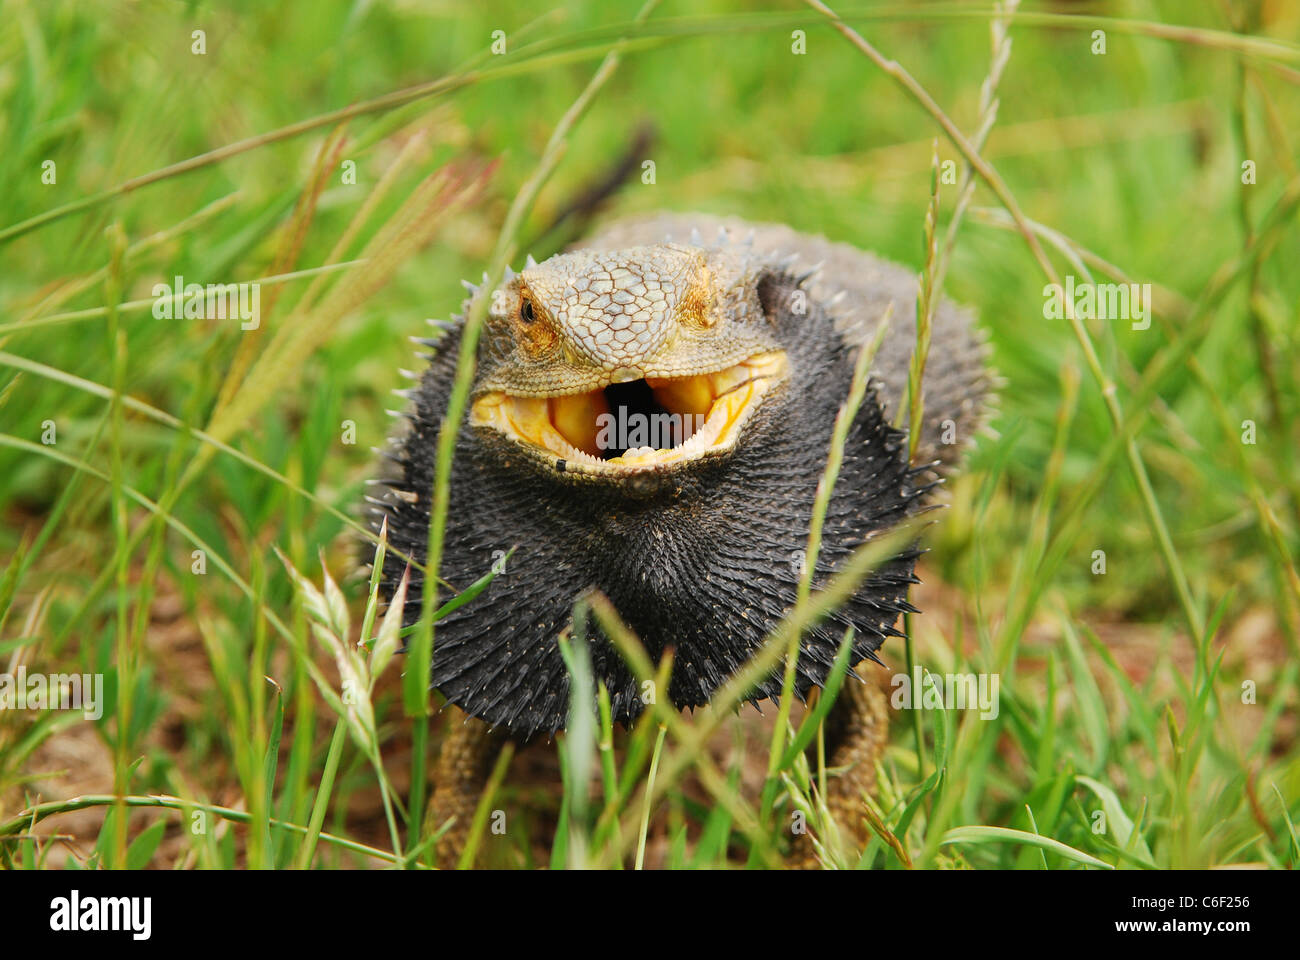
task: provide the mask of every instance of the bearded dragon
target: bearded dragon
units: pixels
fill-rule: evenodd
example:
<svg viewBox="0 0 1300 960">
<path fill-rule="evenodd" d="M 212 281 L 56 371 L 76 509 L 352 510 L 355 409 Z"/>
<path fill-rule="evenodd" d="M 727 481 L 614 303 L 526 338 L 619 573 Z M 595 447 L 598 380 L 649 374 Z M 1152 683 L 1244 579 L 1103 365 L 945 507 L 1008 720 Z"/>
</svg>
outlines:
<svg viewBox="0 0 1300 960">
<path fill-rule="evenodd" d="M 837 414 L 849 391 L 855 359 L 892 303 L 895 317 L 912 317 L 917 297 L 914 273 L 854 248 L 776 226 L 700 215 L 662 214 L 615 223 L 569 251 L 508 273 L 498 290 L 470 286 L 461 314 L 488 297 L 467 419 L 459 426 L 440 575 L 458 589 L 478 579 L 513 546 L 508 566 L 481 595 L 437 624 L 431 683 L 465 717 L 454 720 L 436 769 L 430 822 L 457 821 L 438 847 L 443 864 L 458 853 L 494 753 L 506 737 L 524 742 L 562 729 L 570 708 L 570 677 L 555 638 L 570 627 L 574 603 L 593 589 L 605 593 L 654 659 L 672 647 L 674 663 L 668 694 L 679 709 L 702 706 L 748 659 L 795 602 L 813 506 Z M 985 347 L 969 312 L 945 300 L 937 306 L 924 382 L 924 417 L 913 461 L 905 434 L 893 426 L 905 397 L 915 336 L 912 323 L 892 323 L 873 360 L 871 389 L 852 423 L 814 569 L 814 587 L 823 584 L 856 547 L 924 507 L 936 480 L 953 467 L 984 416 L 990 384 Z M 462 326 L 457 316 L 443 337 L 420 340 L 435 349 L 409 400 L 405 432 L 393 441 L 381 496 L 370 499 L 372 529 L 385 522 L 396 552 L 424 561 L 437 438 L 449 400 Z M 874 660 L 908 604 L 917 549 L 909 549 L 875 569 L 849 601 L 802 637 L 795 684 L 798 697 L 825 684 L 844 630 L 853 627 L 852 665 Z M 874 789 L 875 763 L 886 741 L 888 710 L 877 684 L 847 680 L 830 719 L 831 811 L 854 830 L 862 795 Z M 594 676 L 607 687 L 615 721 L 628 725 L 645 708 L 635 676 L 594 627 L 588 647 Z M 391 598 L 407 566 L 391 554 L 383 571 L 383 594 Z M 422 579 L 412 570 L 404 620 L 420 617 Z M 782 689 L 779 672 L 760 682 L 749 699 L 774 698 Z"/>
</svg>

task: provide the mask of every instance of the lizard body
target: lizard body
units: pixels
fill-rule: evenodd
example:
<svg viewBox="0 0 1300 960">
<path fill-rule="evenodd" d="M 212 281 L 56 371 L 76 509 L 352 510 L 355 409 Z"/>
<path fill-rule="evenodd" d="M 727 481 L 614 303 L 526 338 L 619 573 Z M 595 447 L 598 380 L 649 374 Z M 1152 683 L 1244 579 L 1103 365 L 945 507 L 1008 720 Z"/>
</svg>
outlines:
<svg viewBox="0 0 1300 960">
<path fill-rule="evenodd" d="M 554 638 L 568 628 L 574 602 L 593 588 L 607 595 L 654 659 L 671 646 L 675 657 L 669 693 L 677 707 L 700 707 L 743 664 L 794 602 L 812 509 L 836 413 L 847 395 L 855 357 L 892 301 L 896 318 L 872 364 L 873 386 L 851 427 L 843 464 L 827 513 L 813 586 L 823 583 L 855 548 L 924 506 L 933 479 L 953 466 L 984 413 L 990 380 L 970 313 L 946 301 L 938 305 L 925 381 L 925 415 L 915 468 L 907 460 L 906 436 L 890 425 L 904 397 L 914 338 L 915 275 L 868 254 L 782 227 L 697 215 L 666 214 L 615 223 L 576 249 L 508 275 L 498 291 L 473 288 L 463 308 L 489 297 L 469 415 L 459 432 L 441 574 L 459 589 L 479 578 L 505 550 L 517 550 L 486 592 L 437 625 L 432 684 L 475 721 L 446 744 L 431 811 L 464 814 L 466 786 L 483 773 L 482 753 L 505 735 L 521 741 L 561 729 L 569 712 L 569 677 Z M 390 492 L 375 502 L 374 527 L 385 517 L 394 546 L 423 560 L 436 437 L 448 402 L 460 328 L 452 325 L 411 397 L 408 431 L 394 443 Z M 805 633 L 797 666 L 798 696 L 824 684 L 844 629 L 854 627 L 853 664 L 873 659 L 907 603 L 916 551 L 911 549 L 880 566 L 841 609 Z M 859 774 L 842 778 L 850 793 L 869 787 L 888 721 L 873 684 L 842 698 L 840 758 Z M 635 678 L 593 625 L 589 650 L 595 677 L 609 688 L 615 720 L 628 724 L 643 708 Z M 610 428 L 636 419 L 673 425 L 673 435 L 645 445 Z M 407 622 L 418 618 L 422 584 L 415 576 L 407 596 Z M 777 695 L 781 678 L 773 674 L 751 693 L 754 701 Z M 383 573 L 389 596 L 405 566 L 391 557 Z"/>
</svg>

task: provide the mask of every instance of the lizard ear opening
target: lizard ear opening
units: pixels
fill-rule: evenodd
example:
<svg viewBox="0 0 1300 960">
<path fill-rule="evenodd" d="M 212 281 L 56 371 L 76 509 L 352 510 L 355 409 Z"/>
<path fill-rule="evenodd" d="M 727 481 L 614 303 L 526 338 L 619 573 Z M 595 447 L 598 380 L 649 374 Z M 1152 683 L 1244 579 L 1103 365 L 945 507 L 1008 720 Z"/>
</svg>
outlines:
<svg viewBox="0 0 1300 960">
<path fill-rule="evenodd" d="M 788 322 L 792 318 L 797 322 L 807 315 L 809 302 L 808 293 L 801 288 L 795 278 L 785 272 L 769 271 L 762 272 L 756 283 L 756 290 L 760 305 L 767 320 L 775 326 L 780 326 L 783 321 Z"/>
</svg>

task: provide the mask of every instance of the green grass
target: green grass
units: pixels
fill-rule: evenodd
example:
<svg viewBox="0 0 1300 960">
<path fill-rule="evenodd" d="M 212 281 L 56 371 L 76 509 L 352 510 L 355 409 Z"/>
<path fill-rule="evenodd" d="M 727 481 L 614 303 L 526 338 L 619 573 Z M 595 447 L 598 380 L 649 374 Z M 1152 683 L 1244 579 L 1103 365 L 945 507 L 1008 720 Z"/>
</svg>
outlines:
<svg viewBox="0 0 1300 960">
<path fill-rule="evenodd" d="M 978 310 L 1003 381 L 995 434 L 981 438 L 929 539 L 909 644 L 886 644 L 890 667 L 998 673 L 1003 697 L 996 720 L 957 710 L 896 713 L 865 849 L 828 839 L 822 857 L 844 867 L 1296 866 L 1300 786 L 1296 723 L 1300 589 L 1300 349 L 1300 162 L 1300 11 L 1138 1 L 1082 7 L 1026 2 L 1006 41 L 990 40 L 990 3 L 836 7 L 866 44 L 835 30 L 816 4 L 660 3 L 636 29 L 637 4 L 573 3 L 539 19 L 534 5 L 51 3 L 2 0 L 0 44 L 0 358 L 0 671 L 103 673 L 105 716 L 0 710 L 0 859 L 15 866 L 429 866 L 438 825 L 423 823 L 429 760 L 445 725 L 414 669 L 405 689 L 369 584 L 351 579 L 353 513 L 390 427 L 400 369 L 418 366 L 407 339 L 459 308 L 461 279 L 519 264 L 560 209 L 614 164 L 643 120 L 656 127 L 654 184 L 631 179 L 614 210 L 695 209 L 775 220 L 881 252 Z M 724 703 L 687 719 L 660 705 L 624 735 L 603 715 L 539 749 L 543 776 L 499 767 L 464 861 L 513 866 L 780 866 L 796 809 L 824 836 L 815 714 L 762 729 Z M 1063 275 L 1153 283 L 1158 311 L 1151 325 L 1043 319 L 1043 285 Z M 152 287 L 177 275 L 199 283 L 262 280 L 262 327 L 154 317 Z M 598 601 L 591 609 L 645 680 L 665 676 Z M 812 593 L 766 650 L 777 664 L 799 620 L 834 598 Z M 489 829 L 494 809 L 508 811 L 504 836 Z M 491 54 L 492 31 L 506 31 L 507 54 Z M 791 54 L 794 29 L 806 30 L 807 54 Z M 862 554 L 841 589 L 879 558 Z M 586 669 L 577 643 L 568 652 L 576 678 Z M 1254 160 L 1256 183 L 1242 185 L 1242 160 Z"/>
</svg>

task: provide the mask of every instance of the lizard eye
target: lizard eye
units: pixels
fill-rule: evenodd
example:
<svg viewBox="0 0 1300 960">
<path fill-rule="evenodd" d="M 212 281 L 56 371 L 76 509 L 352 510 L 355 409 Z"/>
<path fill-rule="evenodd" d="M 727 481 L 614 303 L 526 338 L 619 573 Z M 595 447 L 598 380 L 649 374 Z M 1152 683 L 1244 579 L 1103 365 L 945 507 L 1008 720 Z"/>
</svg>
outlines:
<svg viewBox="0 0 1300 960">
<path fill-rule="evenodd" d="M 534 306 L 532 302 L 529 298 L 525 297 L 521 299 L 520 316 L 521 321 L 526 325 L 531 325 L 536 319 Z"/>
</svg>

